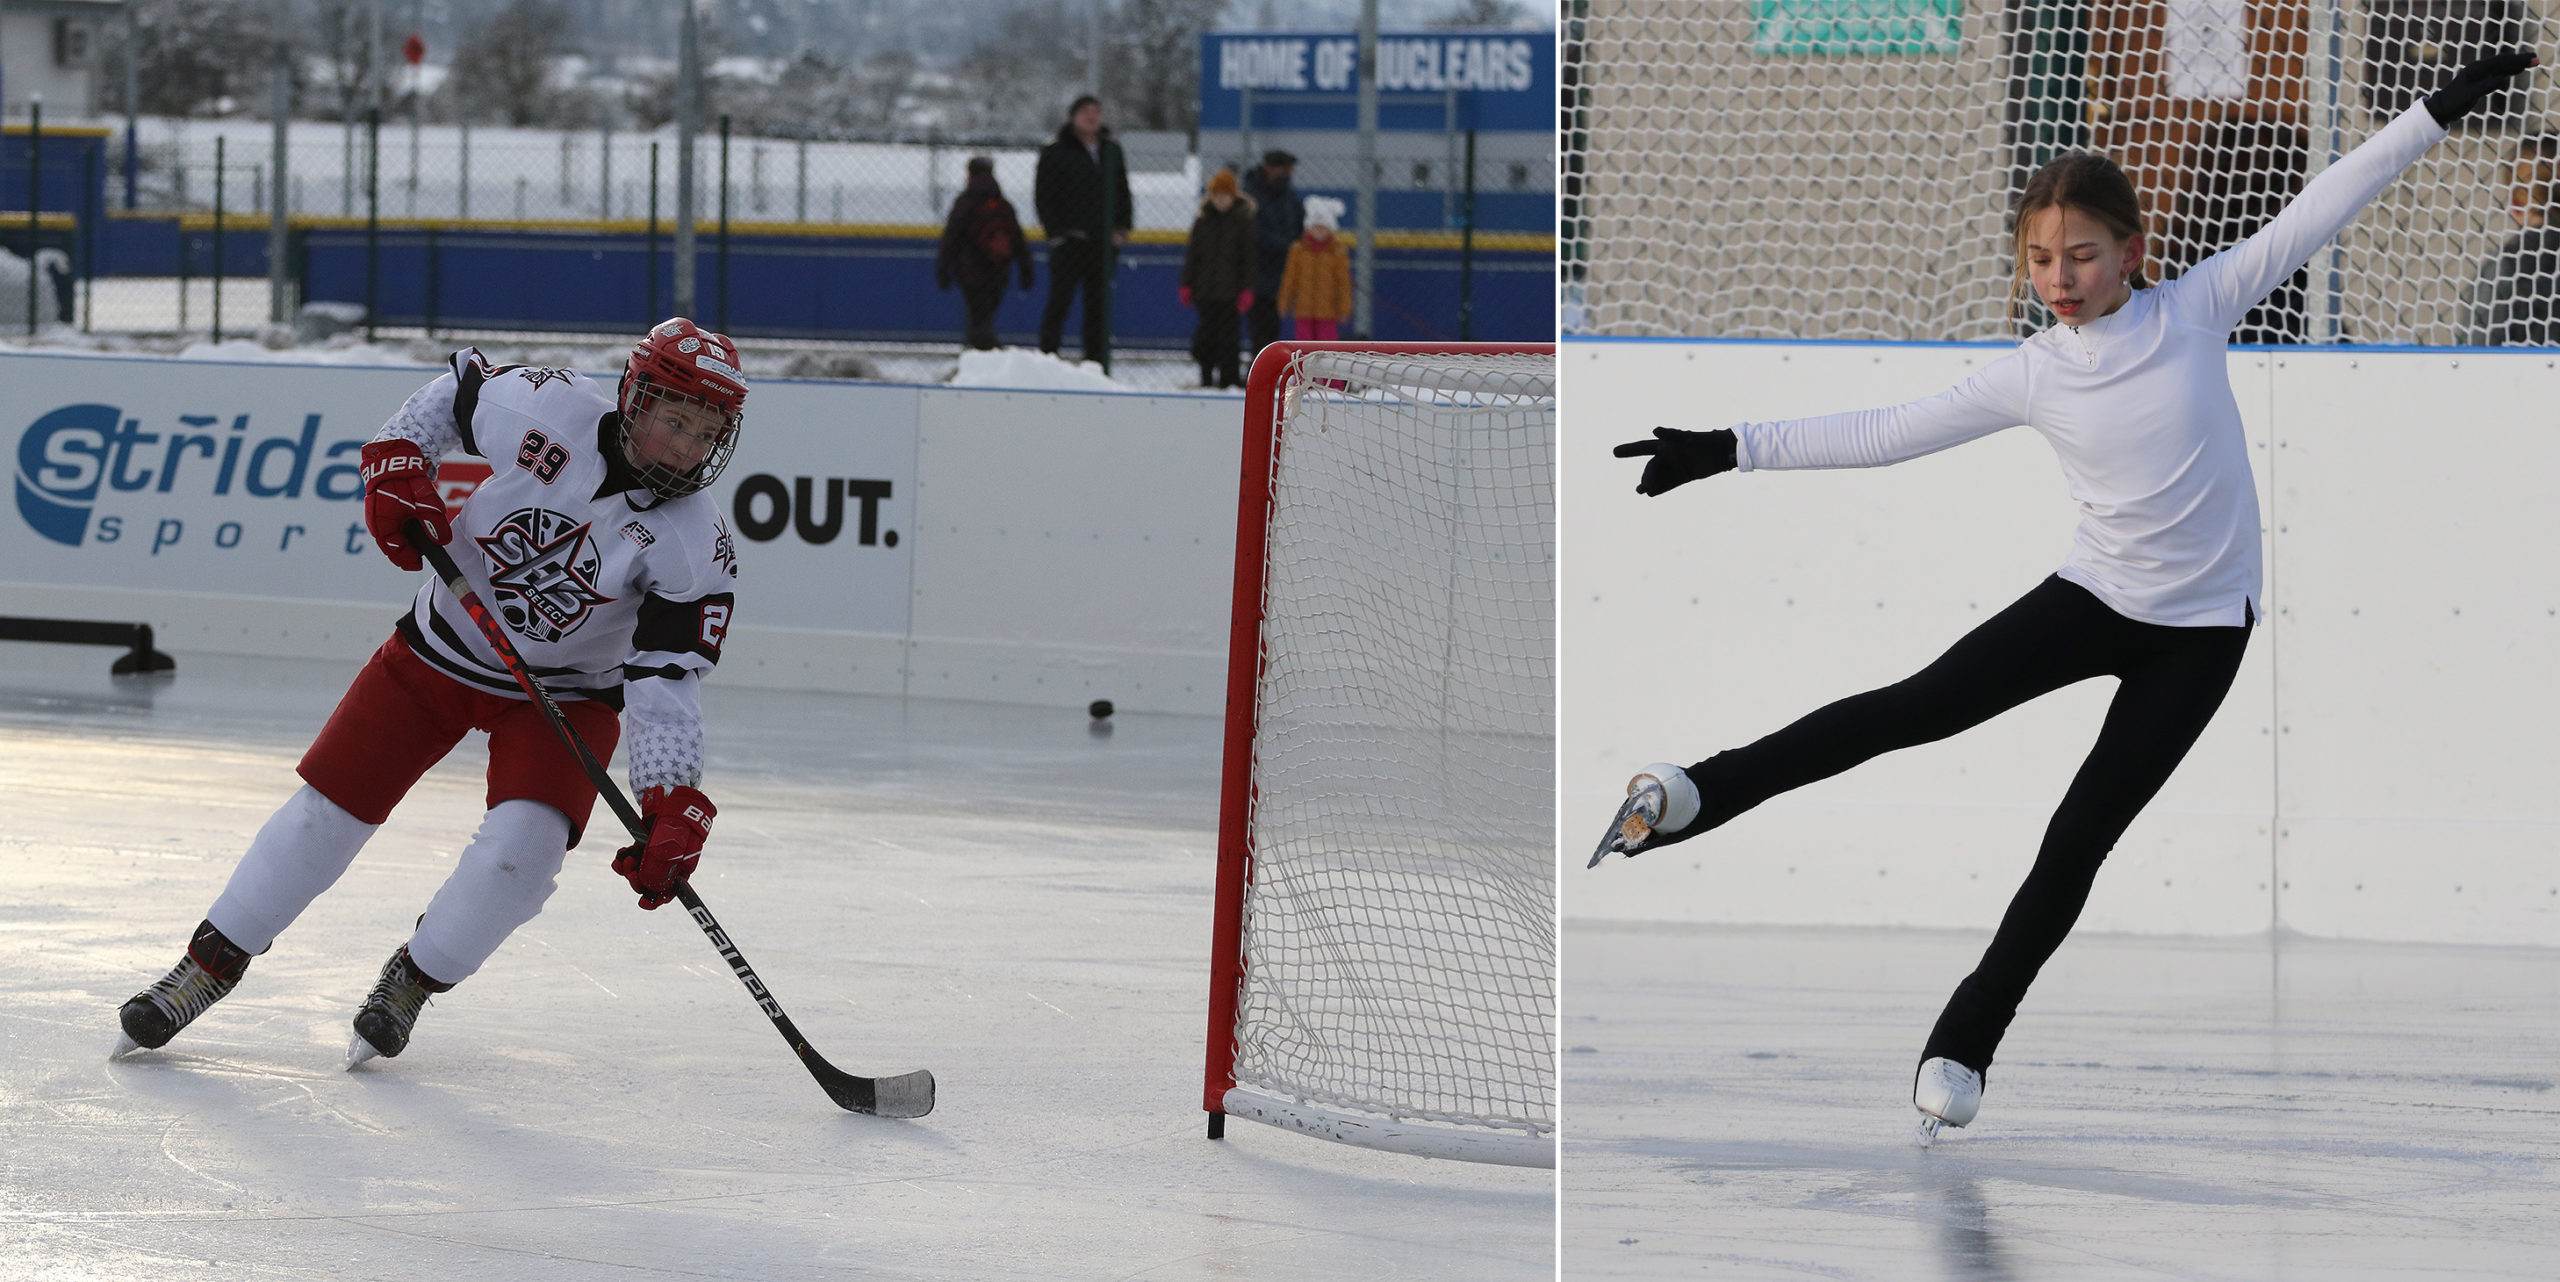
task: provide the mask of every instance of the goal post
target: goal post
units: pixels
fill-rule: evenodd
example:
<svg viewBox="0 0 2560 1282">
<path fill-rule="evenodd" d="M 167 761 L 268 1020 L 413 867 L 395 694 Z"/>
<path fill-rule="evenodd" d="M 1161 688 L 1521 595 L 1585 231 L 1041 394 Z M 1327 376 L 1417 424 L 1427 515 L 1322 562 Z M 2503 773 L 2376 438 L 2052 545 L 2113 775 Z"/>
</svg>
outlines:
<svg viewBox="0 0 2560 1282">
<path fill-rule="evenodd" d="M 1554 785 L 1555 639 L 1555 365 L 1553 345 L 1276 343 L 1260 353 L 1248 384 L 1240 480 L 1204 1105 L 1213 1139 L 1229 1114 L 1364 1147 L 1514 1165 L 1553 1167 L 1557 1072 Z"/>
</svg>

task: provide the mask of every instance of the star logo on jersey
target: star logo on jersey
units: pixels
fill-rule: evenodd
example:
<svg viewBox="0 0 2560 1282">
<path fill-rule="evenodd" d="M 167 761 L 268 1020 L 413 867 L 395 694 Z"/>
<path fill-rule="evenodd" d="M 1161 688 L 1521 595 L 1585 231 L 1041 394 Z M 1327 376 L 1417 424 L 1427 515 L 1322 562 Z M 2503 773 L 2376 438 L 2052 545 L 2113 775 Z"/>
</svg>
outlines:
<svg viewBox="0 0 2560 1282">
<path fill-rule="evenodd" d="M 739 576 L 733 539 L 724 521 L 715 520 L 716 537 L 712 554 L 715 561 L 734 579 Z"/>
<path fill-rule="evenodd" d="M 572 375 L 570 370 L 559 368 L 518 367 L 515 371 L 536 389 L 550 381 L 568 381 Z"/>
<path fill-rule="evenodd" d="M 615 600 L 595 589 L 601 563 L 588 524 L 542 508 L 526 508 L 507 515 L 489 534 L 475 538 L 489 562 L 491 590 L 499 613 L 517 633 L 537 641 L 556 642 L 578 629 L 598 606 Z"/>
</svg>

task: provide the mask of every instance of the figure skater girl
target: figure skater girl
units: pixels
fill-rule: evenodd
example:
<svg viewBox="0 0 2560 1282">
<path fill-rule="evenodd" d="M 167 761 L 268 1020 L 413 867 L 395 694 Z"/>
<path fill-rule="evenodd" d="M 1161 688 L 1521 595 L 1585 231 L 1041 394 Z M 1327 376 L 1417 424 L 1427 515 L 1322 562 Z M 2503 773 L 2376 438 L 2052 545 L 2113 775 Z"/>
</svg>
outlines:
<svg viewBox="0 0 2560 1282">
<path fill-rule="evenodd" d="M 2083 513 L 2062 568 L 1907 680 L 1826 706 L 1768 737 L 1685 767 L 1660 762 L 1641 770 L 1591 861 L 1641 854 L 1709 831 L 1779 794 L 1843 772 L 1882 753 L 1947 738 L 2035 697 L 2095 676 L 2121 681 L 2093 747 L 2053 815 L 2034 863 L 1975 971 L 1959 983 L 1922 1050 L 1913 1088 L 1924 1140 L 1975 1119 L 1989 1065 L 2030 984 L 2076 923 L 2102 861 L 2202 733 L 2231 685 L 2261 605 L 2261 525 L 2241 418 L 2228 377 L 2225 346 L 2235 324 L 2485 98 L 2538 61 L 2522 50 L 2481 58 L 2318 176 L 2263 230 L 2160 285 L 2143 276 L 2146 242 L 2133 186 L 2115 162 L 2097 154 L 2066 154 L 2037 170 L 2016 202 L 2013 299 L 2028 284 L 2058 321 L 1944 394 L 1896 407 L 1696 432 L 1662 428 L 1613 452 L 1647 459 L 1636 490 L 1649 497 L 1724 471 L 1881 466 L 1929 454 L 2023 423 L 2052 444 Z"/>
</svg>

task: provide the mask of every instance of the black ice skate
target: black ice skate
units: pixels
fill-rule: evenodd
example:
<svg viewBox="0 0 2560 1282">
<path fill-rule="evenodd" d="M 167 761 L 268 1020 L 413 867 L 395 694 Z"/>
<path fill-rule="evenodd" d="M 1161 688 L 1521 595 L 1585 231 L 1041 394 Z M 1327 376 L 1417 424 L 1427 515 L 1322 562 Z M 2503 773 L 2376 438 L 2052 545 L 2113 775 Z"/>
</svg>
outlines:
<svg viewBox="0 0 2560 1282">
<path fill-rule="evenodd" d="M 404 945 L 386 962 L 377 983 L 353 1020 L 354 1035 L 346 1055 L 349 1070 L 375 1056 L 396 1057 L 406 1048 L 417 1017 L 431 995 L 451 990 L 452 985 L 432 980 L 416 967 Z"/>
<path fill-rule="evenodd" d="M 162 979 L 124 1003 L 119 1012 L 122 1034 L 110 1058 L 121 1058 L 138 1050 L 161 1048 L 198 1016 L 233 989 L 245 972 L 250 956 L 206 921 L 201 923 L 181 961 Z"/>
</svg>

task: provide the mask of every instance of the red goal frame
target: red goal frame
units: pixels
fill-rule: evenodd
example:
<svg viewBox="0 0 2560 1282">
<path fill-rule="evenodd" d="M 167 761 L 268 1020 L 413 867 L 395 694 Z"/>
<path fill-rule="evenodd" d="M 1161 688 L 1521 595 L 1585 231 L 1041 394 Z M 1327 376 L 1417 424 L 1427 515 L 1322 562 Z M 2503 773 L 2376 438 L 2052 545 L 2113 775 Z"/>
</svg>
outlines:
<svg viewBox="0 0 2560 1282">
<path fill-rule="evenodd" d="M 1269 515 L 1281 424 L 1278 416 L 1283 378 L 1299 356 L 1312 352 L 1334 351 L 1402 355 L 1555 354 L 1555 343 L 1305 342 L 1273 342 L 1257 355 L 1247 382 L 1236 535 L 1236 553 L 1227 684 L 1207 1038 L 1203 1096 L 1210 1139 L 1223 1136 L 1226 1092 L 1234 1088 L 1235 1024 L 1245 964 L 1242 948 L 1243 912 L 1254 859 L 1248 834 L 1255 798 L 1252 773 L 1262 655 L 1263 604 Z"/>
</svg>

